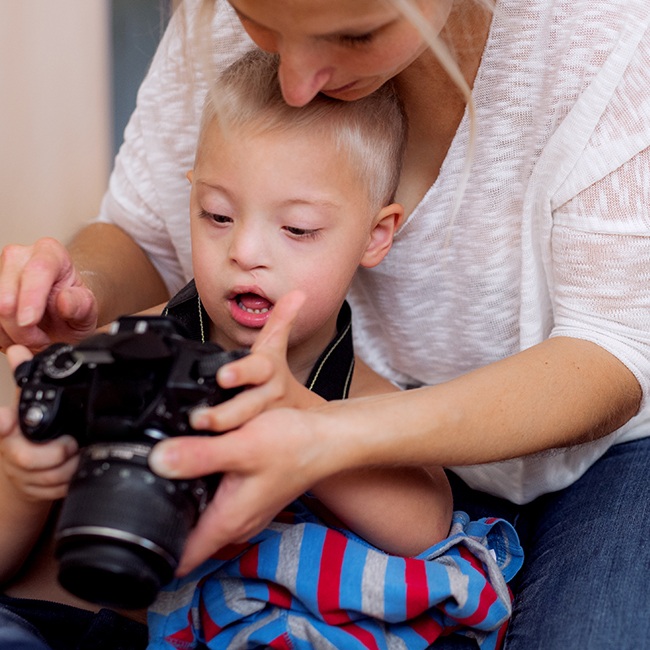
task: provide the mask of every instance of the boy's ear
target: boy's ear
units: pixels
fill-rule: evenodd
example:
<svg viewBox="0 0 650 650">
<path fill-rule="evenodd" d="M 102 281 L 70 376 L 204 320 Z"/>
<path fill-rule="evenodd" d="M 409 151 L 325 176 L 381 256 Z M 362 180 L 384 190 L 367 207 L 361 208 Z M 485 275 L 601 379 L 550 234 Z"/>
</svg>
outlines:
<svg viewBox="0 0 650 650">
<path fill-rule="evenodd" d="M 368 245 L 360 261 L 360 265 L 367 268 L 373 267 L 380 263 L 389 251 L 393 242 L 393 238 L 395 233 L 404 221 L 404 209 L 402 205 L 394 203 L 385 207 L 377 214 L 373 220 L 373 225 L 369 237 Z"/>
<path fill-rule="evenodd" d="M 192 169 L 187 172 L 186 177 L 190 183 L 190 185 L 193 181 L 193 176 L 194 170 Z"/>
</svg>

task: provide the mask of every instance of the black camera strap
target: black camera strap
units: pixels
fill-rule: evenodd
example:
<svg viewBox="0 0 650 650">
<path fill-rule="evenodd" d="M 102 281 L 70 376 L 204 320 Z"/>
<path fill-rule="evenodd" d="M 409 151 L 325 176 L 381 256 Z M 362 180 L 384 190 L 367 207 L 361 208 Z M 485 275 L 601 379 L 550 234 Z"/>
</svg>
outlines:
<svg viewBox="0 0 650 650">
<path fill-rule="evenodd" d="M 344 301 L 337 319 L 337 334 L 321 354 L 313 368 L 306 383 L 308 388 L 328 401 L 347 398 L 354 367 L 354 354 L 352 336 L 351 311 L 349 304 Z M 193 279 L 170 300 L 163 312 L 163 316 L 170 316 L 181 322 L 186 328 L 191 339 L 204 342 L 206 328 L 210 321 L 198 293 Z M 212 361 L 218 367 L 218 359 Z M 204 363 L 210 363 L 208 356 Z"/>
</svg>

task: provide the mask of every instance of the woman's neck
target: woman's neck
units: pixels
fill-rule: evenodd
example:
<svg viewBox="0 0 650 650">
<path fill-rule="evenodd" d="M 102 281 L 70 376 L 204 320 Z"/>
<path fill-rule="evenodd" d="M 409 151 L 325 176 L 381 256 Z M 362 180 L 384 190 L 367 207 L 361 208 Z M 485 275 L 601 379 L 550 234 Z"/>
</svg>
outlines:
<svg viewBox="0 0 650 650">
<path fill-rule="evenodd" d="M 411 213 L 435 181 L 463 116 L 467 102 L 465 96 L 441 65 L 433 52 L 427 48 L 417 60 L 397 76 L 396 83 L 409 120 L 409 134 L 401 180 L 397 194 L 397 200 L 404 205 L 407 214 Z M 487 40 L 492 14 L 475 0 L 458 0 L 440 37 L 454 58 L 468 86 L 472 89 Z"/>
</svg>

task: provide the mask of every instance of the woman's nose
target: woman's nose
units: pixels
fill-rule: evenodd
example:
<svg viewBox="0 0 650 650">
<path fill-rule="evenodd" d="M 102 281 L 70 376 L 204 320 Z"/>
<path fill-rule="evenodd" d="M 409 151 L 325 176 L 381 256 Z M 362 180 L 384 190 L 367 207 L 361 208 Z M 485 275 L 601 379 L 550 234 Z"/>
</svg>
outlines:
<svg viewBox="0 0 650 650">
<path fill-rule="evenodd" d="M 290 105 L 299 107 L 307 104 L 320 91 L 325 87 L 332 75 L 332 67 L 328 65 L 318 53 L 309 47 L 292 46 L 278 47 L 280 58 L 278 76 L 285 101 Z"/>
</svg>

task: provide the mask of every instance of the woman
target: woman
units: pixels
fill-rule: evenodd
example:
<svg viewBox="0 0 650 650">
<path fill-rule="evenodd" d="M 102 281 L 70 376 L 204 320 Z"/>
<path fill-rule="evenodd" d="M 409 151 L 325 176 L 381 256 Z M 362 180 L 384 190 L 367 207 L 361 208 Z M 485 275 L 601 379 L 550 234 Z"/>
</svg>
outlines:
<svg viewBox="0 0 650 650">
<path fill-rule="evenodd" d="M 528 557 L 515 592 L 515 610 L 506 641 L 506 648 L 644 647 L 650 635 L 646 613 L 650 604 L 642 569 L 650 557 L 643 531 L 650 472 L 650 412 L 645 399 L 650 376 L 649 231 L 650 109 L 645 89 L 650 50 L 648 1 L 499 0 L 493 14 L 472 0 L 282 0 L 229 0 L 242 26 L 221 2 L 212 29 L 219 68 L 250 46 L 240 26 L 259 47 L 280 53 L 282 91 L 288 104 L 303 105 L 318 92 L 353 101 L 394 77 L 409 117 L 410 138 L 397 199 L 410 215 L 381 269 L 361 275 L 351 294 L 357 350 L 375 369 L 408 390 L 387 396 L 330 404 L 316 411 L 277 410 L 264 413 L 230 435 L 206 439 L 178 438 L 159 445 L 152 462 L 158 472 L 176 477 L 226 471 L 220 490 L 187 544 L 184 572 L 227 542 L 244 540 L 262 528 L 278 509 L 316 482 L 341 470 L 375 464 L 438 464 L 453 467 L 456 507 L 476 516 L 486 511 L 515 521 Z M 181 223 L 186 196 L 178 193 L 165 161 L 190 159 L 197 103 L 179 90 L 189 85 L 201 96 L 204 56 L 191 51 L 199 15 L 189 6 L 185 21 L 173 22 L 143 87 L 101 214 L 105 222 L 84 231 L 67 254 L 51 241 L 5 251 L 0 281 L 1 346 L 17 340 L 35 347 L 45 344 L 50 323 L 68 320 L 76 331 L 55 330 L 55 335 L 75 339 L 95 326 L 98 308 L 101 320 L 161 301 L 188 276 L 189 248 Z M 228 403 L 195 416 L 195 427 L 228 430 Z M 446 45 L 457 65 L 428 48 L 430 35 Z M 51 299 L 43 329 L 38 328 L 48 295 Z M 38 259 L 47 267 L 36 280 L 33 270 Z M 247 383 L 234 369 L 227 383 Z M 129 285 L 132 277 L 142 278 L 137 293 Z"/>
</svg>

